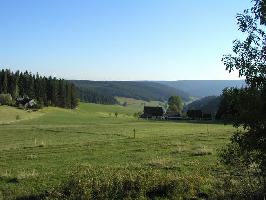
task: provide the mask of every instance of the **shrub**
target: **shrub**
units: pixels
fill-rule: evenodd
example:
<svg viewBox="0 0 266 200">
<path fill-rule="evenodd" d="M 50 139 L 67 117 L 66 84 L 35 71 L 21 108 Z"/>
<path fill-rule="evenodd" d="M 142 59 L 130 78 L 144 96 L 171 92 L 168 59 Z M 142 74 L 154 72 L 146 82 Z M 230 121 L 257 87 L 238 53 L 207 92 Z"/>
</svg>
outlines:
<svg viewBox="0 0 266 200">
<path fill-rule="evenodd" d="M 137 112 L 132 115 L 136 118 L 140 118 L 140 116 L 144 113 L 140 112 Z"/>
<path fill-rule="evenodd" d="M 192 156 L 200 156 L 211 155 L 212 153 L 213 152 L 209 149 L 208 149 L 204 146 L 202 147 L 201 147 L 192 152 Z"/>
<path fill-rule="evenodd" d="M 9 94 L 0 94 L 0 104 L 3 105 L 12 105 L 12 96 Z"/>
<path fill-rule="evenodd" d="M 18 115 L 16 115 L 16 120 L 19 120 L 20 118 L 20 116 Z"/>
<path fill-rule="evenodd" d="M 216 174 L 216 181 L 215 181 L 213 186 L 215 189 L 212 195 L 212 199 L 231 199 L 240 200 L 251 199 L 256 200 L 265 199 L 265 195 L 263 191 L 263 184 L 254 176 L 242 168 L 238 170 L 231 169 L 218 174 Z"/>
</svg>

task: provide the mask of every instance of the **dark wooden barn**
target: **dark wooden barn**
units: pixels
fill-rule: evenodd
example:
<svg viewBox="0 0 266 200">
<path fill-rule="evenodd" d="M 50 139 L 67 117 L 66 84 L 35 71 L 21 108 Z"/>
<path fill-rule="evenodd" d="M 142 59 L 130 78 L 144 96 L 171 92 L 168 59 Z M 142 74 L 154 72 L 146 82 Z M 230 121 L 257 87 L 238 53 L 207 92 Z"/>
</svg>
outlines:
<svg viewBox="0 0 266 200">
<path fill-rule="evenodd" d="M 142 116 L 140 117 L 145 118 L 162 118 L 164 116 L 164 112 L 162 107 L 158 107 L 144 106 L 144 111 Z"/>
</svg>

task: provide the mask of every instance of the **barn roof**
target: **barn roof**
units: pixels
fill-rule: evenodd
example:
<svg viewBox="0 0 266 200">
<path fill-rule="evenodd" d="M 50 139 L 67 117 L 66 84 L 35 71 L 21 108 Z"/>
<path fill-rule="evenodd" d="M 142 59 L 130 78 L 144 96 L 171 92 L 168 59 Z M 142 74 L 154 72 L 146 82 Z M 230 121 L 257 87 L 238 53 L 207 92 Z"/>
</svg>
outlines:
<svg viewBox="0 0 266 200">
<path fill-rule="evenodd" d="M 162 116 L 164 112 L 163 113 L 163 108 L 161 107 L 144 106 L 144 115 L 158 116 Z"/>
</svg>

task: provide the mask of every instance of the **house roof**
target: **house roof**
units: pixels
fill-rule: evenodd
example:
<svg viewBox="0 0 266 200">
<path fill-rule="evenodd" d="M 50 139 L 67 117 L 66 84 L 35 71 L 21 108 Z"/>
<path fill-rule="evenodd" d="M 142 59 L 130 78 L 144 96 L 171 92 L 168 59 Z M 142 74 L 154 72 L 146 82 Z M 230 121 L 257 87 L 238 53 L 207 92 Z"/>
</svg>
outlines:
<svg viewBox="0 0 266 200">
<path fill-rule="evenodd" d="M 163 113 L 163 109 L 162 107 L 158 107 L 144 106 L 144 115 L 158 116 L 162 116 L 164 112 Z"/>
</svg>

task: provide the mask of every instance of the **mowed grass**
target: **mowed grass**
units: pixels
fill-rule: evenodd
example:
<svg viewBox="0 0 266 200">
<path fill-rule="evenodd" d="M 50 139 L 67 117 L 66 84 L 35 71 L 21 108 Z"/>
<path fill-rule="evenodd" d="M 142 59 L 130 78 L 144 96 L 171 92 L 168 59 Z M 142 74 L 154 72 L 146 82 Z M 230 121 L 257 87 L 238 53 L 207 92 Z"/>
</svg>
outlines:
<svg viewBox="0 0 266 200">
<path fill-rule="evenodd" d="M 25 112 L 24 110 L 15 108 L 14 107 L 4 106 L 0 106 L 0 125 L 5 124 L 7 124 L 20 121 L 21 120 L 27 120 L 39 117 L 43 115 L 45 113 L 41 112 Z"/>
<path fill-rule="evenodd" d="M 10 116 L 12 123 L 3 123 L 0 127 L 0 190 L 5 198 L 13 199 L 20 196 L 37 193 L 53 188 L 66 179 L 71 172 L 80 166 L 92 166 L 96 168 L 106 168 L 104 167 L 135 169 L 154 169 L 164 171 L 174 171 L 183 175 L 200 174 L 207 177 L 216 169 L 217 161 L 217 150 L 225 144 L 234 130 L 231 126 L 225 126 L 221 124 L 194 123 L 182 122 L 150 121 L 137 119 L 132 116 L 136 110 L 130 107 L 99 105 L 81 103 L 78 109 L 71 110 L 49 107 L 37 112 L 31 113 L 7 107 L 0 107 L 1 116 L 3 110 L 9 110 L 9 115 L 16 116 L 17 111 L 22 116 L 26 115 L 28 120 L 14 120 Z M 133 138 L 134 128 L 137 136 Z M 118 117 L 113 114 L 119 112 Z M 5 119 L 2 115 L 1 120 Z"/>
</svg>

